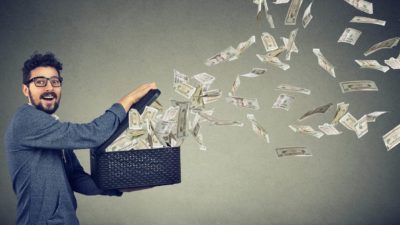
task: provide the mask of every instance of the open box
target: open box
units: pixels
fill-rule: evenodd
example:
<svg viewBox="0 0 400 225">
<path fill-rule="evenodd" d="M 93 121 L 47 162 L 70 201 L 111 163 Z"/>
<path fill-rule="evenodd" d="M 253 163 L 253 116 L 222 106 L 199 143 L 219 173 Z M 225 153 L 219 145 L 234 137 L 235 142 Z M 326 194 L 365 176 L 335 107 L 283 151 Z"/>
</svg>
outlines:
<svg viewBox="0 0 400 225">
<path fill-rule="evenodd" d="M 98 187 L 104 190 L 113 189 L 135 188 L 156 186 L 173 184 L 181 182 L 180 147 L 168 147 L 149 149 L 128 149 L 124 151 L 106 152 L 106 148 L 126 130 L 130 127 L 128 115 L 121 123 L 116 131 L 107 141 L 97 148 L 90 150 L 90 155 L 91 175 Z M 142 113 L 145 107 L 151 104 L 160 94 L 160 90 L 152 90 L 131 107 Z"/>
</svg>

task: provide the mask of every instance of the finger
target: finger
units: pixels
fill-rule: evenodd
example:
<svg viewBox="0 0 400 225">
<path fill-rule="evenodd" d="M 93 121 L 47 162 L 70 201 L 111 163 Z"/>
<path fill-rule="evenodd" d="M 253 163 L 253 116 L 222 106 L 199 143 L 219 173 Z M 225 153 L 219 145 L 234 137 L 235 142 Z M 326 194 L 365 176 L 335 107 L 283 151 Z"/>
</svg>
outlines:
<svg viewBox="0 0 400 225">
<path fill-rule="evenodd" d="M 148 93 L 151 88 L 151 87 L 148 86 L 140 90 L 139 90 L 134 94 L 139 98 L 143 97 L 144 95 Z"/>
</svg>

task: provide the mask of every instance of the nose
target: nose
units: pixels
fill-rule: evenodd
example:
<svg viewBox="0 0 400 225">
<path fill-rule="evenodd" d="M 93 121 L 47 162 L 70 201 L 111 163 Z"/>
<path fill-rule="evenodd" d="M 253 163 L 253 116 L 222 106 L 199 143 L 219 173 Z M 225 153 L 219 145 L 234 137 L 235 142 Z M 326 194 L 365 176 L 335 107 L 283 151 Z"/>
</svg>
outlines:
<svg viewBox="0 0 400 225">
<path fill-rule="evenodd" d="M 52 91 L 54 88 L 51 83 L 50 80 L 47 80 L 47 85 L 46 83 L 45 90 L 48 91 Z"/>
</svg>

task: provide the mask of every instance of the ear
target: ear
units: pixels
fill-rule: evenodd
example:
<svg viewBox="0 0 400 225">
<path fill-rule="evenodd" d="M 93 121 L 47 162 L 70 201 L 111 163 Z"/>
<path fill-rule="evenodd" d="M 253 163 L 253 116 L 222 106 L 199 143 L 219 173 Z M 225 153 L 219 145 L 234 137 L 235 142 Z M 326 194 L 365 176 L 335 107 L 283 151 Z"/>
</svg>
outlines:
<svg viewBox="0 0 400 225">
<path fill-rule="evenodd" d="M 22 94 L 23 92 L 24 96 L 29 97 L 29 89 L 27 85 L 23 84 L 22 85 Z"/>
</svg>

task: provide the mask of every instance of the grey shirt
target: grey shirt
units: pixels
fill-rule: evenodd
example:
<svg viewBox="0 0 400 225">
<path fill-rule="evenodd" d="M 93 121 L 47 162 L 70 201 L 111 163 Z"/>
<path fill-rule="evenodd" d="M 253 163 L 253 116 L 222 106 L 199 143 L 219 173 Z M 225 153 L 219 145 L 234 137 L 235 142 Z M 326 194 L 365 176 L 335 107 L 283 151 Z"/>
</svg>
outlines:
<svg viewBox="0 0 400 225">
<path fill-rule="evenodd" d="M 72 149 L 81 149 L 94 148 L 100 145 L 112 135 L 126 116 L 126 112 L 120 103 L 115 103 L 103 114 L 89 123 L 81 124 L 66 122 L 60 122 L 50 115 L 27 104 L 20 107 L 14 115 L 6 131 L 5 136 L 6 155 L 13 189 L 17 197 L 17 224 L 41 225 L 46 224 L 60 224 L 75 225 L 79 224 L 76 214 L 76 201 L 73 191 L 88 195 L 121 195 L 122 193 L 115 190 L 107 191 L 99 190 L 89 175 L 84 172 Z"/>
</svg>

